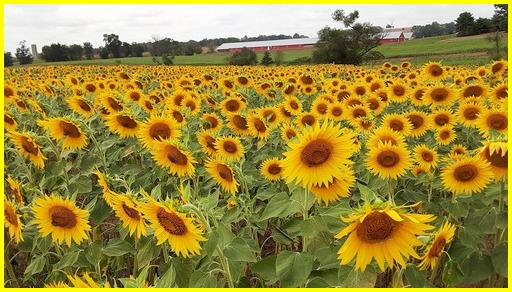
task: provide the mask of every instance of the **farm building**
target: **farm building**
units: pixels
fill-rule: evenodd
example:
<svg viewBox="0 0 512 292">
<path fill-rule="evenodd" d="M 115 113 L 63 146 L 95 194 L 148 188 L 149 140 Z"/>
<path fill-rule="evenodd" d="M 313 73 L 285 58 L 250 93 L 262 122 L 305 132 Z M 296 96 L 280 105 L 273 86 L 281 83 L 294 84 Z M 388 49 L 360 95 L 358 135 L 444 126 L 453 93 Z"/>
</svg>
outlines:
<svg viewBox="0 0 512 292">
<path fill-rule="evenodd" d="M 404 32 L 403 35 L 404 33 L 405 40 L 409 40 L 415 38 L 415 36 L 413 32 Z"/>
<path fill-rule="evenodd" d="M 379 35 L 380 40 L 379 43 L 382 44 L 390 43 L 401 42 L 405 41 L 405 37 L 403 32 L 385 32 Z"/>
<path fill-rule="evenodd" d="M 219 46 L 216 50 L 218 52 L 236 52 L 240 51 L 244 46 L 253 51 L 283 50 L 310 48 L 314 46 L 317 42 L 319 38 L 297 38 L 295 39 L 288 39 L 265 41 L 242 42 L 232 43 L 224 43 Z"/>
</svg>

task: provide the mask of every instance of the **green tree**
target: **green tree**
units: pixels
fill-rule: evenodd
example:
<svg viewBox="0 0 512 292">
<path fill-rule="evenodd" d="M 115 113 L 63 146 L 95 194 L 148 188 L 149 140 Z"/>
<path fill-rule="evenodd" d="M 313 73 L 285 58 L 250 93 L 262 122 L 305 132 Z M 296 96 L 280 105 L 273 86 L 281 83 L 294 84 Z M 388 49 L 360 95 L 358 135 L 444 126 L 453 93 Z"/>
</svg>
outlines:
<svg viewBox="0 0 512 292">
<path fill-rule="evenodd" d="M 93 59 L 94 55 L 94 50 L 92 44 L 89 42 L 84 42 L 83 45 L 83 52 L 86 59 L 89 60 Z"/>
<path fill-rule="evenodd" d="M 473 35 L 477 34 L 477 30 L 474 17 L 473 16 L 470 12 L 464 12 L 459 15 L 459 17 L 455 20 L 456 26 L 457 36 L 466 36 Z"/>
<path fill-rule="evenodd" d="M 46 45 L 42 47 L 41 53 L 40 55 L 41 59 L 42 59 L 48 62 L 55 62 L 68 61 L 69 59 L 67 46 L 66 46 L 59 43 L 55 44 L 51 44 L 50 46 Z"/>
<path fill-rule="evenodd" d="M 481 17 L 475 20 L 475 22 L 476 31 L 480 34 L 488 33 L 492 31 L 493 31 L 493 24 L 491 20 L 492 19 L 484 18 Z"/>
<path fill-rule="evenodd" d="M 103 40 L 105 43 L 105 48 L 107 49 L 108 53 L 112 55 L 115 58 L 120 58 L 121 56 L 121 51 L 122 41 L 120 41 L 119 36 L 115 34 L 103 34 Z"/>
<path fill-rule="evenodd" d="M 274 64 L 279 66 L 280 65 L 284 62 L 284 52 L 279 50 L 278 50 L 274 52 L 273 56 Z"/>
<path fill-rule="evenodd" d="M 258 61 L 256 53 L 252 51 L 246 47 L 243 47 L 240 52 L 235 52 L 229 59 L 229 64 L 232 65 L 242 66 L 245 65 L 256 65 Z"/>
<path fill-rule="evenodd" d="M 265 51 L 260 63 L 261 65 L 268 66 L 272 64 L 273 62 L 271 55 L 269 51 Z"/>
<path fill-rule="evenodd" d="M 122 57 L 127 57 L 131 56 L 132 52 L 131 45 L 128 43 L 123 41 L 121 49 L 121 53 Z"/>
<path fill-rule="evenodd" d="M 4 52 L 4 67 L 8 67 L 13 65 L 13 58 L 11 52 Z"/>
<path fill-rule="evenodd" d="M 26 41 L 24 40 L 19 43 L 20 45 L 20 47 L 16 49 L 16 51 L 15 55 L 20 65 L 29 64 L 31 64 L 33 61 L 33 57 L 30 52 L 29 48 L 25 45 Z"/>
<path fill-rule="evenodd" d="M 355 22 L 359 16 L 359 12 L 357 10 L 347 15 L 341 10 L 336 10 L 331 17 L 336 21 L 343 23 L 345 29 L 332 28 L 327 26 L 318 32 L 319 38 L 317 45 L 318 49 L 314 51 L 312 60 L 316 63 L 356 64 L 361 64 L 363 60 L 363 56 L 372 49 L 379 45 L 379 34 L 383 30 L 379 27 L 374 26 L 367 22 L 363 23 L 357 23 Z"/>
<path fill-rule="evenodd" d="M 136 57 L 142 57 L 143 55 L 144 49 L 142 45 L 138 43 L 132 43 L 131 46 L 131 56 Z"/>
<path fill-rule="evenodd" d="M 73 44 L 67 48 L 67 54 L 70 60 L 81 60 L 83 55 L 83 48 L 82 46 L 77 44 Z"/>
<path fill-rule="evenodd" d="M 494 25 L 498 30 L 507 32 L 508 30 L 508 4 L 494 4 L 494 14 L 492 18 L 492 21 Z"/>
</svg>

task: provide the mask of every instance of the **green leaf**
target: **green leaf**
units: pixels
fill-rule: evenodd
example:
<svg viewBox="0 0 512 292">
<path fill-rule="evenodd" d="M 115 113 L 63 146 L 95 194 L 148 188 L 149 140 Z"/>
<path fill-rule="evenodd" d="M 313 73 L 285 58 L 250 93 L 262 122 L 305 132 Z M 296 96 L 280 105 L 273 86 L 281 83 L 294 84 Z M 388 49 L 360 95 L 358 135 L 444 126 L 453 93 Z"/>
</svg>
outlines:
<svg viewBox="0 0 512 292">
<path fill-rule="evenodd" d="M 59 160 L 61 161 L 57 161 L 49 162 L 47 165 L 46 170 L 53 176 L 58 176 L 63 175 L 67 162 L 64 160 Z"/>
<path fill-rule="evenodd" d="M 101 256 L 100 252 L 102 247 L 102 242 L 101 240 L 97 240 L 92 243 L 93 244 L 88 245 L 84 252 L 86 257 L 87 261 L 94 266 L 96 266 L 100 260 Z"/>
<path fill-rule="evenodd" d="M 107 243 L 107 244 L 101 251 L 101 253 L 107 256 L 120 256 L 134 251 L 134 249 L 130 243 L 121 239 L 116 238 L 111 240 Z"/>
<path fill-rule="evenodd" d="M 28 280 L 31 276 L 40 272 L 43 271 L 46 261 L 46 259 L 44 255 L 38 255 L 33 258 L 32 259 L 29 264 L 25 270 L 24 275 L 24 281 Z"/>
<path fill-rule="evenodd" d="M 497 246 L 493 249 L 491 257 L 492 259 L 492 263 L 495 271 L 499 274 L 504 277 L 507 277 L 508 273 L 508 249 L 506 245 L 502 244 Z"/>
<path fill-rule="evenodd" d="M 150 261 L 156 257 L 160 251 L 160 248 L 157 248 L 156 244 L 156 240 L 155 237 L 151 237 L 147 238 L 143 237 L 145 238 L 141 238 L 138 247 L 136 255 L 137 266 L 140 268 L 145 267 L 150 263 Z"/>
<path fill-rule="evenodd" d="M 377 198 L 376 194 L 369 188 L 359 183 L 357 183 L 357 186 L 360 192 L 362 198 L 364 202 L 371 203 Z"/>
<path fill-rule="evenodd" d="M 410 287 L 414 288 L 435 287 L 431 283 L 427 281 L 425 272 L 419 270 L 415 265 L 411 264 L 407 264 L 407 266 L 404 272 L 405 277 Z"/>
<path fill-rule="evenodd" d="M 207 240 L 203 245 L 203 249 L 206 253 L 207 255 L 212 256 L 213 256 L 217 245 L 219 240 L 219 235 L 218 231 L 214 231 L 212 232 L 207 234 L 206 236 Z"/>
<path fill-rule="evenodd" d="M 232 240 L 232 242 L 226 246 L 223 252 L 227 259 L 231 261 L 255 262 L 257 261 L 255 255 L 251 250 L 247 242 L 243 238 L 237 237 Z"/>
<path fill-rule="evenodd" d="M 170 288 L 174 287 L 176 276 L 176 272 L 173 265 L 172 266 L 172 262 L 169 267 L 163 275 L 159 278 L 155 280 L 155 288 Z"/>
<path fill-rule="evenodd" d="M 217 231 L 219 235 L 218 245 L 222 250 L 231 242 L 232 242 L 235 237 L 229 228 L 224 225 L 225 224 L 219 223 L 218 228 L 217 226 Z"/>
<path fill-rule="evenodd" d="M 92 182 L 90 177 L 85 175 L 81 175 L 76 179 L 69 185 L 69 191 L 71 194 L 76 193 L 88 193 L 92 191 Z"/>
<path fill-rule="evenodd" d="M 199 208 L 205 212 L 205 213 L 209 213 L 212 210 L 218 205 L 219 201 L 219 193 L 220 192 L 216 191 L 206 197 L 202 198 L 198 203 L 201 208 Z"/>
<path fill-rule="evenodd" d="M 213 288 L 217 287 L 217 281 L 215 277 L 212 274 L 204 272 L 203 270 L 197 270 L 191 275 L 190 280 L 190 287 L 199 288 Z"/>
<path fill-rule="evenodd" d="M 272 225 L 271 230 L 272 228 L 272 238 L 278 243 L 288 245 L 292 243 L 293 243 L 293 238 L 286 233 L 282 230 L 276 226 Z"/>
<path fill-rule="evenodd" d="M 54 270 L 58 270 L 62 269 L 66 267 L 72 266 L 77 260 L 80 254 L 81 250 L 73 250 L 75 251 L 70 251 L 65 253 L 62 257 L 60 261 L 56 264 L 53 267 Z"/>
<path fill-rule="evenodd" d="M 312 269 L 313 260 L 311 255 L 307 253 L 303 253 L 287 251 L 282 251 L 277 255 L 276 264 L 276 273 L 281 283 L 281 287 L 298 287 L 305 283 Z"/>
<path fill-rule="evenodd" d="M 282 218 L 287 216 L 291 213 L 286 213 L 287 209 L 288 209 L 292 202 L 286 193 L 282 192 L 277 194 L 269 201 L 262 214 L 260 220 L 266 220 L 270 218 L 275 217 Z"/>
<path fill-rule="evenodd" d="M 330 269 L 335 268 L 339 268 L 340 264 L 339 260 L 337 258 L 337 250 L 333 247 L 329 246 L 325 246 L 325 247 L 318 249 L 315 254 L 317 261 L 318 259 L 319 265 L 317 268 L 319 270 Z"/>
<path fill-rule="evenodd" d="M 373 267 L 374 266 L 367 266 L 364 272 L 354 270 L 354 268 L 350 266 L 345 265 L 340 267 L 338 274 L 339 279 L 341 287 L 352 288 L 370 288 L 374 287 L 377 277 L 377 273 Z"/>
<path fill-rule="evenodd" d="M 250 267 L 250 268 L 253 273 L 257 273 L 261 278 L 265 280 L 266 285 L 271 285 L 278 281 L 279 279 L 276 272 L 276 261 L 277 257 L 276 255 L 272 255 L 261 260 Z"/>
<path fill-rule="evenodd" d="M 339 287 L 340 285 L 338 277 L 338 268 L 333 268 L 325 270 L 315 270 L 311 272 L 310 278 L 307 283 L 307 288 L 311 288 L 318 287 L 318 288 L 325 287 Z M 338 264 L 339 267 L 339 261 Z"/>
<path fill-rule="evenodd" d="M 112 211 L 111 207 L 102 199 L 99 199 L 94 206 L 94 208 L 90 214 L 90 218 L 92 222 L 94 225 L 98 225 L 110 215 Z"/>
<path fill-rule="evenodd" d="M 464 274 L 459 264 L 456 262 L 452 260 L 448 260 L 445 265 L 443 270 L 442 279 L 444 283 L 448 286 L 454 286 L 461 283 L 462 282 L 464 278 Z"/>
<path fill-rule="evenodd" d="M 314 216 L 309 218 L 301 223 L 300 228 L 302 235 L 307 238 L 313 238 L 317 236 L 320 232 L 324 232 L 328 231 L 328 229 L 327 225 L 324 221 L 321 216 L 317 215 Z"/>
<path fill-rule="evenodd" d="M 447 200 L 443 202 L 442 201 L 441 205 L 445 211 L 446 210 L 452 217 L 457 218 L 465 218 L 468 216 L 470 208 L 469 209 L 469 204 L 466 202 L 459 201 L 453 202 L 450 201 L 452 200 Z"/>
</svg>

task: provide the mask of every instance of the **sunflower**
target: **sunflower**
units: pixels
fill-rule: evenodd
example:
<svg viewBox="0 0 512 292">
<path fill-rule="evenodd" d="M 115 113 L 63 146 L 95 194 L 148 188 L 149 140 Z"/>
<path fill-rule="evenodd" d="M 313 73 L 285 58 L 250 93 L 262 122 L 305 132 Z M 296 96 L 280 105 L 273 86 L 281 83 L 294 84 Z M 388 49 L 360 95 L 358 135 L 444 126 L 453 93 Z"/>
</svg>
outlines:
<svg viewBox="0 0 512 292">
<path fill-rule="evenodd" d="M 461 124 L 466 127 L 476 127 L 476 126 L 478 122 L 478 118 L 480 114 L 483 110 L 482 106 L 477 103 L 478 102 L 465 102 L 460 104 L 456 115 L 457 121 Z"/>
<path fill-rule="evenodd" d="M 430 169 L 425 167 L 421 165 L 414 165 L 411 170 L 411 173 L 416 177 L 417 177 L 422 173 L 426 174 L 431 176 L 431 172 Z"/>
<path fill-rule="evenodd" d="M 322 124 L 318 123 L 313 127 L 304 129 L 297 137 L 299 139 L 288 144 L 290 150 L 284 153 L 285 157 L 282 162 L 283 172 L 283 176 L 288 184 L 293 181 L 303 186 L 309 188 L 313 185 L 325 185 L 333 182 L 334 178 L 342 177 L 343 173 L 342 165 L 347 164 L 352 164 L 350 158 L 355 150 L 352 141 L 352 136 L 337 125 L 325 120 Z"/>
<path fill-rule="evenodd" d="M 367 144 L 369 148 L 376 148 L 379 144 L 386 143 L 391 143 L 391 145 L 405 145 L 405 138 L 399 132 L 395 131 L 388 127 L 381 126 L 373 131 L 373 133 L 369 136 Z"/>
<path fill-rule="evenodd" d="M 147 233 L 145 221 L 138 210 L 139 206 L 139 202 L 133 199 L 129 196 L 122 194 L 117 194 L 113 196 L 112 205 L 114 211 L 116 215 L 122 222 L 122 227 L 128 229 L 130 235 L 136 234 L 136 238 L 140 238 L 143 234 L 145 237 Z"/>
<path fill-rule="evenodd" d="M 247 136 L 251 134 L 251 130 L 249 129 L 248 122 L 247 118 L 241 115 L 237 114 L 232 114 L 234 115 L 229 115 L 228 118 L 227 127 L 231 129 L 235 134 L 242 136 Z"/>
<path fill-rule="evenodd" d="M 365 164 L 371 173 L 383 179 L 391 178 L 395 179 L 401 176 L 405 175 L 406 171 L 412 167 L 410 156 L 410 154 L 405 145 L 394 145 L 389 142 L 379 144 L 376 148 L 371 148 L 365 160 Z"/>
<path fill-rule="evenodd" d="M 188 109 L 188 113 L 186 114 L 189 116 L 193 116 L 197 115 L 200 112 L 201 108 L 201 100 L 199 99 L 197 99 L 189 95 L 185 98 L 183 99 L 182 104 L 182 110 L 184 111 Z"/>
<path fill-rule="evenodd" d="M 416 163 L 428 169 L 437 167 L 438 160 L 438 156 L 437 152 L 433 149 L 429 147 L 424 144 L 420 144 L 413 148 L 413 157 Z"/>
<path fill-rule="evenodd" d="M 281 128 L 281 136 L 283 140 L 287 142 L 297 136 L 298 130 L 293 124 L 284 123 Z"/>
<path fill-rule="evenodd" d="M 345 118 L 344 113 L 345 112 L 342 103 L 338 102 L 334 102 L 328 105 L 328 118 L 333 121 L 340 121 L 344 119 Z"/>
<path fill-rule="evenodd" d="M 365 105 L 366 103 L 368 107 L 372 112 L 372 115 L 376 116 L 380 114 L 386 107 L 386 103 L 385 105 L 381 100 L 380 97 L 376 96 L 377 95 L 373 95 L 368 97 L 364 100 Z"/>
<path fill-rule="evenodd" d="M 131 89 L 126 92 L 124 96 L 124 100 L 127 102 L 131 102 L 138 103 L 139 101 L 143 96 L 143 92 L 137 89 Z"/>
<path fill-rule="evenodd" d="M 483 146 L 478 149 L 478 153 L 483 160 L 490 163 L 490 168 L 494 175 L 494 179 L 498 181 L 506 180 L 508 173 L 508 141 L 484 141 Z"/>
<path fill-rule="evenodd" d="M 174 109 L 173 109 L 169 111 L 169 116 L 173 118 L 176 122 L 178 126 L 184 126 L 187 122 L 187 121 L 183 115 L 180 110 Z"/>
<path fill-rule="evenodd" d="M 223 100 L 220 104 L 221 113 L 225 116 L 232 114 L 237 114 L 241 112 L 246 106 L 246 103 L 242 101 L 239 97 L 231 97 Z"/>
<path fill-rule="evenodd" d="M 93 174 L 97 177 L 97 181 L 98 185 L 102 188 L 102 196 L 105 201 L 108 205 L 112 207 L 113 205 L 113 201 L 114 195 L 117 195 L 112 191 L 110 190 L 107 178 L 104 174 L 97 169 L 96 169 L 90 173 Z"/>
<path fill-rule="evenodd" d="M 405 114 L 406 119 L 410 122 L 412 126 L 412 130 L 411 131 L 410 136 L 415 138 L 420 137 L 426 133 L 426 132 L 430 127 L 430 120 L 425 112 L 417 110 L 414 110 L 409 112 Z"/>
<path fill-rule="evenodd" d="M 20 183 L 12 178 L 11 175 L 8 175 L 7 182 L 9 187 L 6 191 L 6 194 L 8 194 L 13 197 L 14 200 L 19 203 L 21 207 L 24 207 L 24 202 L 23 197 L 21 193 Z"/>
<path fill-rule="evenodd" d="M 53 194 L 50 196 L 45 195 L 44 198 L 39 197 L 34 200 L 34 205 L 32 208 L 35 218 L 34 222 L 42 236 L 52 235 L 52 241 L 59 244 L 65 241 L 68 246 L 71 246 L 72 239 L 75 243 L 80 244 L 83 239 L 88 239 L 87 231 L 91 230 L 91 227 L 88 222 L 89 212 L 78 208 L 75 205 L 69 198 L 63 199 Z"/>
<path fill-rule="evenodd" d="M 220 157 L 222 159 L 239 161 L 244 155 L 244 148 L 242 144 L 238 138 L 234 137 L 219 137 L 215 139 L 214 146 L 217 153 L 217 157 Z"/>
<path fill-rule="evenodd" d="M 197 137 L 199 144 L 200 144 L 203 151 L 204 152 L 210 156 L 216 156 L 217 150 L 215 146 L 216 140 L 215 136 L 213 136 L 211 132 L 204 130 L 197 133 Z"/>
<path fill-rule="evenodd" d="M 436 233 L 435 232 L 434 238 L 425 251 L 425 254 L 420 258 L 421 262 L 418 266 L 420 270 L 433 269 L 438 263 L 446 246 L 452 241 L 455 233 L 456 226 L 446 221 Z"/>
<path fill-rule="evenodd" d="M 149 195 L 145 194 L 145 198 L 149 201 L 146 203 L 141 202 L 139 208 L 150 223 L 150 227 L 155 229 L 154 234 L 157 240 L 157 245 L 168 242 L 173 252 L 180 256 L 187 257 L 194 255 L 200 254 L 201 248 L 199 242 L 208 240 L 201 235 L 201 230 L 193 223 L 193 219 L 177 211 L 169 204 L 163 204 L 150 197 Z"/>
<path fill-rule="evenodd" d="M 294 95 L 297 91 L 297 86 L 293 83 L 287 83 L 289 84 L 284 85 L 282 89 L 282 95 L 286 98 L 290 97 L 294 97 Z"/>
<path fill-rule="evenodd" d="M 16 131 L 17 129 L 18 124 L 17 123 L 13 116 L 4 111 L 4 128 L 8 131 Z"/>
<path fill-rule="evenodd" d="M 260 118 L 258 114 L 250 114 L 247 119 L 247 125 L 251 135 L 260 139 L 267 139 L 270 133 L 270 130 L 265 121 L 261 118 Z"/>
<path fill-rule="evenodd" d="M 490 130 L 494 130 L 503 134 L 507 134 L 508 130 L 508 113 L 506 110 L 492 109 L 486 109 L 488 110 L 483 110 L 478 119 L 476 125 L 479 131 L 486 139 L 489 135 Z"/>
<path fill-rule="evenodd" d="M 417 87 L 413 89 L 411 94 L 410 97 L 411 97 L 410 100 L 414 105 L 419 106 L 425 105 L 425 96 L 424 96 L 427 90 L 425 87 Z"/>
<path fill-rule="evenodd" d="M 367 105 L 357 105 L 355 106 L 349 107 L 345 109 L 345 113 L 347 118 L 351 121 L 355 121 L 356 119 L 363 118 L 367 118 L 371 119 L 372 117 L 371 111 Z"/>
<path fill-rule="evenodd" d="M 74 288 L 110 288 L 110 286 L 109 282 L 106 282 L 102 287 L 97 283 L 89 276 L 88 272 L 85 272 L 83 275 L 85 282 L 76 275 L 67 275 L 68 278 L 71 282 Z"/>
<path fill-rule="evenodd" d="M 22 231 L 24 226 L 20 219 L 21 215 L 17 214 L 17 210 L 16 205 L 4 199 L 4 225 L 8 230 L 10 238 L 14 239 L 15 243 L 23 242 L 23 238 Z"/>
<path fill-rule="evenodd" d="M 450 150 L 449 155 L 453 157 L 456 156 L 466 156 L 468 151 L 466 147 L 464 145 L 458 144 L 456 144 L 452 146 Z"/>
<path fill-rule="evenodd" d="M 350 188 L 354 185 L 355 181 L 355 177 L 354 172 L 351 167 L 346 166 L 342 166 L 343 174 L 340 178 L 334 178 L 332 182 L 327 184 L 321 184 L 313 185 L 310 189 L 311 193 L 316 196 L 318 203 L 323 202 L 326 206 L 330 203 L 335 201 L 340 198 L 345 198 L 350 196 Z"/>
<path fill-rule="evenodd" d="M 398 132 L 404 136 L 407 136 L 411 134 L 413 128 L 411 123 L 404 115 L 400 114 L 387 114 L 383 116 L 383 118 L 381 126 L 384 126 Z"/>
<path fill-rule="evenodd" d="M 459 160 L 452 163 L 442 169 L 441 174 L 442 181 L 444 188 L 456 195 L 463 194 L 461 193 L 470 194 L 482 191 L 491 181 L 493 174 L 490 167 L 490 163 L 484 160 L 479 156 L 475 156 L 473 157 L 464 157 Z"/>
<path fill-rule="evenodd" d="M 77 96 L 72 96 L 74 97 L 67 98 L 66 101 L 70 108 L 75 112 L 87 118 L 91 117 L 94 113 L 94 109 L 92 107 L 84 98 Z"/>
<path fill-rule="evenodd" d="M 491 73 L 495 76 L 500 76 L 504 74 L 508 69 L 508 65 L 506 60 L 500 60 L 492 63 L 490 69 Z"/>
<path fill-rule="evenodd" d="M 456 139 L 457 135 L 452 125 L 447 125 L 437 129 L 436 136 L 436 140 L 438 144 L 443 145 L 448 145 Z"/>
<path fill-rule="evenodd" d="M 328 107 L 330 103 L 323 98 L 319 97 L 317 97 L 313 102 L 311 106 L 311 112 L 320 118 L 324 118 L 324 117 L 328 116 Z"/>
<path fill-rule="evenodd" d="M 226 163 L 221 160 L 215 159 L 211 159 L 206 162 L 205 166 L 206 170 L 214 179 L 218 184 L 220 184 L 223 190 L 230 193 L 230 194 L 235 195 L 238 187 L 238 183 L 234 177 L 234 173 L 230 165 Z"/>
<path fill-rule="evenodd" d="M 274 157 L 272 158 L 268 158 L 264 161 L 262 163 L 260 169 L 260 173 L 267 179 L 271 181 L 275 181 L 281 179 L 282 175 L 283 169 L 281 165 L 282 160 L 278 158 Z"/>
<path fill-rule="evenodd" d="M 446 76 L 446 70 L 442 67 L 440 63 L 436 62 L 428 62 L 422 69 L 424 76 L 425 76 L 429 79 L 437 80 L 441 80 L 445 78 Z"/>
<path fill-rule="evenodd" d="M 129 137 L 134 137 L 138 134 L 140 127 L 139 123 L 132 115 L 126 114 L 117 113 L 108 116 L 105 123 L 111 131 L 117 133 L 120 137 L 124 138 Z"/>
<path fill-rule="evenodd" d="M 202 127 L 206 130 L 216 132 L 221 129 L 223 124 L 223 120 L 216 114 L 212 112 L 213 113 L 206 113 L 201 116 L 200 120 L 205 122 Z"/>
<path fill-rule="evenodd" d="M 194 175 L 195 169 L 194 165 L 196 162 L 193 157 L 190 153 L 177 147 L 175 144 L 167 140 L 156 143 L 150 151 L 154 160 L 155 160 L 156 164 L 162 167 L 167 168 L 170 174 L 175 174 L 181 177 L 191 177 Z"/>
<path fill-rule="evenodd" d="M 300 100 L 297 97 L 293 96 L 286 96 L 284 102 L 283 100 L 283 105 L 286 110 L 287 111 L 293 115 L 299 115 L 301 112 L 302 114 L 302 104 Z"/>
<path fill-rule="evenodd" d="M 455 124 L 455 117 L 453 113 L 450 109 L 437 109 L 437 110 L 433 112 L 430 116 L 431 123 L 434 128 L 438 129 L 445 126 L 451 126 Z"/>
<path fill-rule="evenodd" d="M 275 128 L 280 124 L 282 120 L 281 115 L 279 110 L 273 107 L 265 107 L 258 110 L 258 112 L 259 116 L 263 118 L 266 122 L 271 130 Z"/>
<path fill-rule="evenodd" d="M 447 106 L 451 105 L 455 97 L 455 91 L 443 84 L 437 84 L 427 88 L 427 89 L 423 96 L 423 100 L 426 104 L 430 104 L 433 107 L 443 106 Z"/>
<path fill-rule="evenodd" d="M 407 101 L 410 94 L 410 90 L 408 85 L 401 81 L 395 80 L 393 80 L 392 84 L 388 85 L 388 96 L 391 102 L 394 102 L 399 103 Z"/>
<path fill-rule="evenodd" d="M 280 114 L 282 122 L 290 122 L 292 117 L 292 113 L 291 113 L 287 110 L 286 109 L 283 103 L 281 103 L 277 105 L 277 108 Z"/>
<path fill-rule="evenodd" d="M 150 148 L 154 147 L 156 143 L 160 141 L 167 140 L 171 141 L 180 137 L 181 137 L 181 132 L 173 118 L 153 115 L 144 123 L 140 123 L 140 127 L 137 137 L 144 147 Z"/>
<path fill-rule="evenodd" d="M 303 112 L 297 116 L 296 123 L 300 130 L 301 129 L 308 127 L 314 127 L 315 124 L 318 123 L 317 118 L 314 114 L 307 112 Z"/>
<path fill-rule="evenodd" d="M 371 205 L 367 203 L 362 207 L 356 210 L 355 214 L 351 215 L 347 218 L 341 217 L 342 221 L 350 224 L 334 237 L 340 239 L 349 235 L 337 253 L 341 265 L 345 265 L 351 262 L 353 258 L 357 255 L 356 261 L 354 269 L 364 271 L 374 257 L 381 271 L 385 270 L 386 261 L 389 267 L 393 267 L 395 262 L 402 267 L 406 267 L 406 260 L 411 256 L 415 258 L 420 258 L 413 247 L 424 245 L 416 236 L 426 234 L 426 230 L 434 229 L 434 226 L 427 224 L 435 219 L 435 215 L 408 213 L 404 210 L 407 206 L 392 207 L 386 203 L 378 205 Z"/>
<path fill-rule="evenodd" d="M 85 134 L 81 128 L 75 123 L 68 118 L 49 118 L 45 120 L 38 120 L 37 123 L 40 126 L 49 130 L 49 136 L 55 140 L 62 140 L 62 147 L 65 149 L 83 149 L 87 144 L 87 138 Z"/>
<path fill-rule="evenodd" d="M 475 97 L 483 97 L 487 96 L 488 88 L 488 86 L 480 83 L 472 83 L 465 86 L 461 89 L 460 90 L 460 94 L 463 99 L 474 96 Z"/>
<path fill-rule="evenodd" d="M 11 140 L 21 154 L 25 157 L 30 159 L 34 165 L 41 169 L 45 168 L 44 167 L 44 160 L 47 158 L 41 153 L 41 148 L 36 141 L 32 134 L 26 133 L 21 133 L 13 131 L 6 134 Z"/>
<path fill-rule="evenodd" d="M 500 102 L 507 101 L 508 99 L 508 84 L 506 83 L 501 83 L 503 84 L 498 84 L 493 87 L 491 91 L 490 98 L 489 98 L 491 102 Z"/>
<path fill-rule="evenodd" d="M 118 99 L 112 95 L 108 94 L 100 97 L 100 101 L 102 106 L 110 112 L 112 113 L 116 113 L 122 111 L 124 107 L 123 108 L 123 103 Z"/>
</svg>

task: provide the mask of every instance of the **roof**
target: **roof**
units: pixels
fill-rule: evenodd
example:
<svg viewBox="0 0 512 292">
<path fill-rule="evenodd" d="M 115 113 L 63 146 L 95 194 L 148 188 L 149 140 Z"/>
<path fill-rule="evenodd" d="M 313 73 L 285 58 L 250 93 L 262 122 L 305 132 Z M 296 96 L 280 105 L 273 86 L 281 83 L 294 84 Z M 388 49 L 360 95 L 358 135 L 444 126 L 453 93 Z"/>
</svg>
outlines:
<svg viewBox="0 0 512 292">
<path fill-rule="evenodd" d="M 272 47 L 276 46 L 297 45 L 313 45 L 318 42 L 318 38 L 296 38 L 294 39 L 283 39 L 279 40 L 261 41 L 244 42 L 230 43 L 224 43 L 219 46 L 216 50 L 224 50 L 236 48 L 241 48 L 245 47 L 249 48 L 256 47 Z"/>
<path fill-rule="evenodd" d="M 398 32 L 384 32 L 380 34 L 379 33 L 379 38 L 386 39 L 395 39 L 399 38 L 402 34 L 402 32 L 400 31 Z"/>
<path fill-rule="evenodd" d="M 413 32 L 404 32 L 404 37 L 407 39 L 411 39 L 413 35 Z"/>
</svg>

